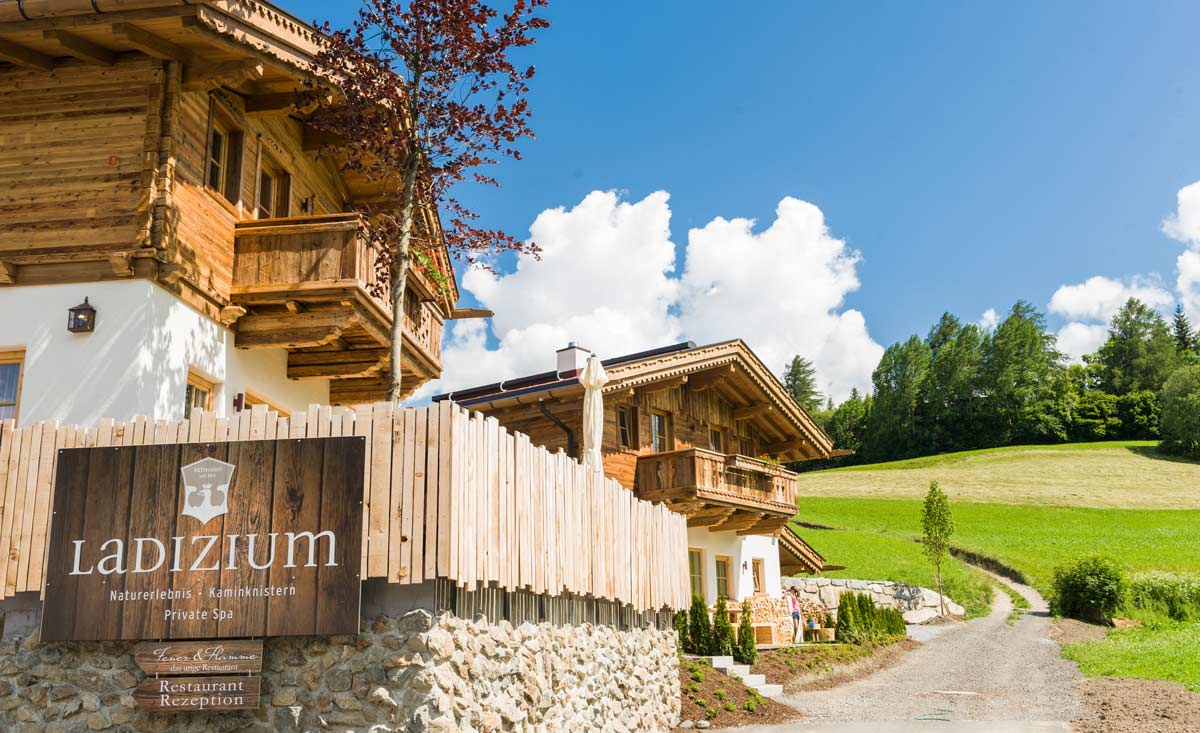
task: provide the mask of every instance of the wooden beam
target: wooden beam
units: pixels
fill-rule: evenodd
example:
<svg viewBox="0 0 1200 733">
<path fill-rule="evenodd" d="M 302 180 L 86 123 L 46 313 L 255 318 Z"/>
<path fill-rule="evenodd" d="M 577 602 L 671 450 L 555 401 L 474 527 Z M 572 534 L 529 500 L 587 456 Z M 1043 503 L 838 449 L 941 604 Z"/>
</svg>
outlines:
<svg viewBox="0 0 1200 733">
<path fill-rule="evenodd" d="M 451 313 L 449 320 L 458 320 L 480 318 L 489 318 L 494 316 L 494 312 L 486 309 L 466 308 L 455 308 Z"/>
<path fill-rule="evenodd" d="M 737 510 L 733 507 L 716 507 L 702 510 L 688 517 L 687 522 L 687 527 L 710 527 L 721 524 L 729 518 Z"/>
<path fill-rule="evenodd" d="M 151 33 L 139 27 L 126 23 L 114 23 L 111 28 L 113 35 L 147 55 L 164 60 L 176 60 L 189 64 L 193 63 L 194 57 L 193 52 L 186 48 Z"/>
<path fill-rule="evenodd" d="M 291 353 L 288 358 L 287 375 L 289 379 L 333 379 L 366 377 L 380 374 L 388 357 L 388 348 L 368 348 L 366 349 L 303 351 Z"/>
<path fill-rule="evenodd" d="M 237 86 L 245 82 L 260 79 L 264 75 L 265 66 L 261 60 L 249 59 L 205 65 L 188 64 L 184 70 L 182 83 L 184 91 L 202 91 L 224 85 Z"/>
<path fill-rule="evenodd" d="M 17 266 L 8 262 L 0 261 L 0 284 L 15 284 L 17 280 Z"/>
<path fill-rule="evenodd" d="M 750 535 L 771 535 L 787 525 L 790 517 L 768 516 L 762 519 L 754 525 L 745 529 L 737 530 L 737 534 L 741 536 Z"/>
<path fill-rule="evenodd" d="M 348 141 L 345 137 L 314 128 L 310 125 L 304 125 L 302 128 L 302 148 L 304 152 L 311 153 L 318 152 L 323 148 L 329 146 L 338 146 L 343 145 Z"/>
<path fill-rule="evenodd" d="M 719 385 L 733 376 L 735 369 L 733 365 L 728 365 L 708 370 L 692 375 L 688 385 L 691 392 L 698 392 L 710 389 Z"/>
<path fill-rule="evenodd" d="M 764 403 L 757 403 L 746 406 L 735 408 L 733 415 L 735 421 L 743 421 L 755 418 L 771 412 L 773 409 L 771 405 Z"/>
<path fill-rule="evenodd" d="M 247 115 L 254 116 L 280 116 L 303 111 L 300 105 L 305 101 L 300 94 L 292 92 L 251 95 L 245 98 L 244 108 Z"/>
<path fill-rule="evenodd" d="M 235 305 L 230 305 L 222 308 L 219 313 L 219 319 L 222 324 L 226 326 L 230 326 L 241 318 L 247 313 L 247 309 L 241 306 Z"/>
<path fill-rule="evenodd" d="M 54 67 L 54 59 L 48 55 L 0 38 L 0 61 L 6 61 L 21 66 L 33 68 L 45 71 L 51 71 Z"/>
<path fill-rule="evenodd" d="M 771 455 L 776 455 L 782 453 L 803 449 L 806 445 L 807 441 L 803 439 L 795 439 L 786 441 L 770 444 L 765 447 L 765 452 Z"/>
<path fill-rule="evenodd" d="M 78 35 L 58 29 L 43 30 L 43 39 L 56 43 L 68 54 L 84 62 L 105 65 L 112 65 L 116 59 L 116 53 L 104 47 Z"/>
<path fill-rule="evenodd" d="M 119 277 L 130 277 L 134 275 L 134 270 L 129 253 L 115 253 L 108 256 L 113 273 Z"/>
<path fill-rule="evenodd" d="M 739 512 L 732 515 L 723 522 L 709 529 L 714 532 L 743 530 L 754 526 L 761 521 L 764 515 L 756 512 Z"/>
<path fill-rule="evenodd" d="M 186 273 L 186 267 L 177 263 L 160 263 L 158 270 L 158 278 L 160 282 L 169 285 L 175 285 Z"/>
<path fill-rule="evenodd" d="M 652 393 L 664 391 L 682 386 L 687 383 L 689 378 L 686 374 L 682 376 L 648 384 L 643 386 L 643 390 L 648 393 Z"/>
<path fill-rule="evenodd" d="M 240 348 L 310 348 L 325 345 L 340 337 L 345 329 L 355 322 L 355 314 L 351 311 L 337 309 L 296 314 L 280 313 L 262 315 L 258 314 L 244 316 L 238 321 L 235 345 Z"/>
</svg>

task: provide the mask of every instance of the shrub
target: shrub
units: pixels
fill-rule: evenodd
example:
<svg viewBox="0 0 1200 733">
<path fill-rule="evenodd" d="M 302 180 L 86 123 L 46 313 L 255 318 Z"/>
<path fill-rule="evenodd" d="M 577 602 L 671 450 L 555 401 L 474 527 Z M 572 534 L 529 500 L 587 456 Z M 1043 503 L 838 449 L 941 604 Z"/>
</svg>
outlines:
<svg viewBox="0 0 1200 733">
<path fill-rule="evenodd" d="M 698 594 L 693 596 L 689 612 L 688 642 L 689 646 L 685 648 L 689 653 L 703 655 L 709 652 L 711 641 L 711 628 L 706 605 L 702 597 Z"/>
<path fill-rule="evenodd" d="M 719 596 L 714 614 L 709 653 L 714 656 L 732 656 L 734 648 L 734 630 L 730 622 L 725 597 Z"/>
<path fill-rule="evenodd" d="M 1158 394 L 1151 390 L 1142 390 L 1128 393 L 1117 398 L 1117 411 L 1119 416 L 1121 437 L 1131 439 L 1149 439 L 1158 438 L 1160 434 L 1161 403 Z"/>
<path fill-rule="evenodd" d="M 726 691 L 719 688 L 714 690 L 713 695 L 718 701 L 724 700 L 727 695 Z"/>
<path fill-rule="evenodd" d="M 1099 555 L 1094 555 L 1079 559 L 1072 563 L 1055 569 L 1053 579 L 1052 608 L 1056 614 L 1092 621 L 1103 622 L 1123 604 L 1127 590 L 1127 583 L 1123 571 L 1115 560 Z"/>
<path fill-rule="evenodd" d="M 757 649 L 754 629 L 752 625 L 752 611 L 750 603 L 748 600 L 742 602 L 742 611 L 738 629 L 737 640 L 733 655 L 740 664 L 754 664 L 757 659 Z"/>
<path fill-rule="evenodd" d="M 758 704 L 752 699 L 747 699 L 744 706 L 748 712 L 754 712 Z"/>
<path fill-rule="evenodd" d="M 724 709 L 731 712 L 735 710 L 736 708 L 732 702 L 726 702 L 723 706 Z"/>
<path fill-rule="evenodd" d="M 1160 426 L 1160 432 L 1163 439 L 1160 448 L 1165 452 L 1194 457 L 1200 457 L 1200 366 L 1188 366 L 1176 370 L 1167 381 L 1162 394 L 1162 408 Z"/>
<path fill-rule="evenodd" d="M 685 611 L 676 611 L 673 617 L 673 626 L 677 634 L 678 639 L 677 646 L 679 651 L 685 652 L 689 650 L 690 646 L 688 640 L 688 613 Z"/>
<path fill-rule="evenodd" d="M 836 632 L 836 637 L 839 642 L 854 644 L 886 644 L 905 637 L 907 633 L 901 612 L 894 608 L 877 606 L 869 595 L 865 593 L 850 592 L 840 596 Z"/>
<path fill-rule="evenodd" d="M 1200 618 L 1200 576 L 1192 575 L 1183 575 L 1161 572 L 1152 572 L 1133 576 L 1130 580 L 1126 604 L 1129 608 L 1152 612 L 1179 621 L 1191 621 Z"/>
<path fill-rule="evenodd" d="M 710 719 L 710 720 L 716 717 L 719 711 L 715 708 L 710 707 L 705 710 L 705 714 L 706 718 Z"/>
</svg>

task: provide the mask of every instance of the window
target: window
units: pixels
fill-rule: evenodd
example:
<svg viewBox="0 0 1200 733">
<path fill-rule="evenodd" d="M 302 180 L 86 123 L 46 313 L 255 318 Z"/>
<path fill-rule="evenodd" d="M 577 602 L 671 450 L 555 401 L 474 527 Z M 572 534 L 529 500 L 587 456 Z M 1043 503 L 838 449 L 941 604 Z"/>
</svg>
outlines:
<svg viewBox="0 0 1200 733">
<path fill-rule="evenodd" d="M 703 580 L 703 573 L 702 550 L 690 547 L 688 552 L 690 573 L 691 589 L 693 595 L 698 595 L 702 598 L 704 597 Z"/>
<path fill-rule="evenodd" d="M 265 405 L 269 410 L 277 413 L 279 417 L 289 417 L 290 413 L 266 399 L 259 396 L 249 391 L 245 391 L 241 396 L 242 409 L 250 409 L 256 405 Z"/>
<path fill-rule="evenodd" d="M 619 447 L 637 449 L 636 411 L 635 408 L 624 406 L 618 406 L 616 410 L 618 441 Z"/>
<path fill-rule="evenodd" d="M 256 216 L 260 219 L 286 217 L 290 215 L 289 207 L 290 191 L 290 176 L 280 168 L 272 163 L 263 160 L 259 174 Z"/>
<path fill-rule="evenodd" d="M 241 199 L 241 151 L 243 143 L 243 134 L 235 128 L 215 109 L 215 100 L 211 102 L 209 131 L 207 145 L 205 183 L 207 187 L 223 195 L 230 203 L 237 204 Z"/>
<path fill-rule="evenodd" d="M 18 415 L 21 382 L 23 374 L 24 351 L 17 350 L 15 351 L 0 351 L 0 420 L 11 419 L 16 419 Z"/>
<path fill-rule="evenodd" d="M 214 383 L 189 369 L 185 397 L 185 417 L 190 417 L 193 409 L 197 408 L 208 411 L 212 409 L 212 400 Z"/>
<path fill-rule="evenodd" d="M 716 590 L 718 597 L 731 598 L 732 594 L 730 583 L 730 575 L 729 571 L 731 564 L 731 559 L 726 556 L 721 556 L 717 555 L 715 560 L 716 574 Z"/>
<path fill-rule="evenodd" d="M 723 433 L 720 428 L 710 427 L 709 436 L 710 449 L 717 452 L 724 452 L 724 446 Z"/>
<path fill-rule="evenodd" d="M 654 411 L 650 416 L 653 452 L 664 452 L 672 450 L 672 441 L 670 420 L 670 416 L 665 413 Z"/>
<path fill-rule="evenodd" d="M 760 594 L 765 592 L 765 577 L 764 560 L 757 558 L 752 560 L 754 592 Z"/>
</svg>

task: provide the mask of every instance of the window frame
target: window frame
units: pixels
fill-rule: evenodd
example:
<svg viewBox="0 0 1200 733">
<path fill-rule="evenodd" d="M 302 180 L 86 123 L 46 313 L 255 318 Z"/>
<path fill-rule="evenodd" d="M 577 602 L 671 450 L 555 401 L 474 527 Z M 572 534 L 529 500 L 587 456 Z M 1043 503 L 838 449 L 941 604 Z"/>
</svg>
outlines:
<svg viewBox="0 0 1200 733">
<path fill-rule="evenodd" d="M 240 208 L 242 200 L 242 179 L 244 175 L 243 164 L 244 131 L 234 121 L 229 113 L 220 108 L 215 97 L 210 96 L 209 116 L 206 128 L 204 167 L 202 174 L 203 185 L 208 190 L 220 195 L 227 203 Z M 220 135 L 223 140 L 220 153 L 215 160 L 218 167 L 218 180 L 214 181 L 211 168 L 213 161 L 214 135 Z"/>
<path fill-rule="evenodd" d="M 627 405 L 618 405 L 616 408 L 617 444 L 620 448 L 636 450 L 638 446 L 637 431 L 637 415 L 635 407 Z"/>
<path fill-rule="evenodd" d="M 751 568 L 755 595 L 765 593 L 765 561 L 761 558 L 752 558 L 751 563 Z"/>
<path fill-rule="evenodd" d="M 19 418 L 24 374 L 25 370 L 25 359 L 26 353 L 24 349 L 0 349 L 0 366 L 13 364 L 17 365 L 17 374 L 15 399 L 12 403 L 4 402 L 0 403 L 0 407 L 6 407 L 11 406 L 13 413 L 11 418 L 0 418 L 1 419 L 12 419 L 15 423 Z"/>
<path fill-rule="evenodd" d="M 189 419 L 194 408 L 199 407 L 205 411 L 212 411 L 215 397 L 215 382 L 189 366 L 185 388 L 185 412 L 184 419 Z M 203 406 L 194 404 L 194 393 L 196 389 L 203 390 L 207 396 Z"/>
<path fill-rule="evenodd" d="M 724 430 L 719 426 L 713 425 L 709 425 L 709 444 L 710 450 L 720 453 L 724 453 L 726 444 Z"/>
<path fill-rule="evenodd" d="M 704 551 L 702 548 L 688 547 L 689 571 L 689 586 L 693 595 L 698 595 L 707 602 L 705 591 L 704 564 L 703 560 L 704 556 Z M 698 558 L 694 567 L 692 561 L 693 554 Z M 696 585 L 700 586 L 697 591 Z M 693 572 L 694 568 L 698 572 Z"/>
<path fill-rule="evenodd" d="M 723 597 L 728 600 L 733 598 L 732 577 L 732 571 L 733 565 L 731 557 L 726 555 L 715 555 L 714 560 L 714 568 L 716 572 L 716 589 L 718 597 Z M 723 562 L 726 571 L 723 584 L 720 569 Z"/>
<path fill-rule="evenodd" d="M 651 451 L 654 453 L 663 453 L 672 451 L 674 448 L 674 440 L 671 414 L 665 411 L 659 410 L 650 410 Z M 661 418 L 663 427 L 662 440 L 663 438 L 663 448 L 660 450 L 658 446 L 659 432 L 655 429 L 655 418 Z"/>
<path fill-rule="evenodd" d="M 291 173 L 268 155 L 260 151 L 257 175 L 255 183 L 255 219 L 285 218 L 290 216 Z M 270 196 L 264 196 L 263 187 L 264 178 L 271 180 Z M 263 201 L 269 197 L 269 205 L 264 209 Z"/>
</svg>

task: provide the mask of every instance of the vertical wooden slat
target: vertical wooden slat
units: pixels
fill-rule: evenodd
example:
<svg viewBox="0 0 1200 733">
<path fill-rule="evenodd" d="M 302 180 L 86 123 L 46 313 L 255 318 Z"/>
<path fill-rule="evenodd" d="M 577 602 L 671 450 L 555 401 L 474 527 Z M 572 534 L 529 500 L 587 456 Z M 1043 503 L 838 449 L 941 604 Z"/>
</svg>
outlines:
<svg viewBox="0 0 1200 733">
<path fill-rule="evenodd" d="M 365 579 L 371 577 L 368 572 L 370 499 L 371 493 L 372 442 L 371 435 L 371 405 L 360 405 L 355 408 L 353 434 L 364 438 L 364 465 L 362 527 L 361 535 L 362 539 L 362 556 L 360 574 L 361 578 Z"/>
<path fill-rule="evenodd" d="M 390 494 L 394 439 L 393 412 L 393 402 L 375 403 L 372 415 L 370 488 L 368 533 L 367 537 L 368 555 L 368 577 L 388 577 L 389 538 L 390 532 Z"/>
<path fill-rule="evenodd" d="M 7 596 L 6 587 L 7 569 L 13 521 L 15 514 L 15 490 L 19 459 L 19 434 L 15 427 L 15 420 L 9 419 L 0 422 L 0 503 L 0 558 L 0 600 Z"/>
<path fill-rule="evenodd" d="M 48 523 L 53 489 L 54 469 L 57 450 L 65 436 L 65 429 L 60 429 L 55 421 L 44 423 L 43 440 L 39 458 L 38 477 L 35 493 L 35 503 L 33 508 L 31 541 L 26 589 L 32 591 L 41 591 L 48 529 Z"/>
<path fill-rule="evenodd" d="M 405 526 L 409 539 L 404 554 L 408 569 L 407 583 L 421 583 L 424 578 L 424 560 L 425 488 L 427 472 L 428 419 L 430 409 L 418 409 L 413 411 L 415 431 L 414 435 L 413 476 L 411 487 L 406 486 L 406 499 L 410 502 Z"/>
<path fill-rule="evenodd" d="M 36 489 L 37 475 L 43 429 L 43 423 L 37 423 L 31 428 L 28 446 L 22 445 L 22 463 L 19 475 L 19 486 L 20 498 L 19 519 L 14 524 L 14 537 L 13 548 L 16 554 L 9 560 L 9 572 L 16 574 L 9 582 L 15 593 L 27 590 L 27 578 Z"/>
</svg>

